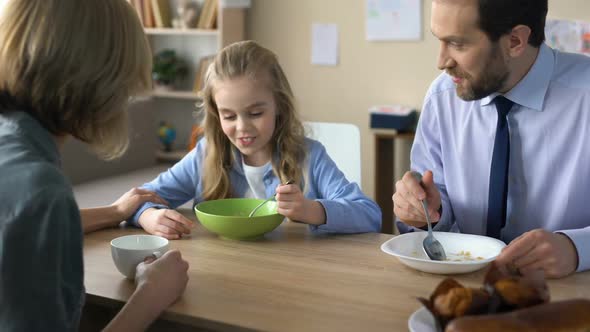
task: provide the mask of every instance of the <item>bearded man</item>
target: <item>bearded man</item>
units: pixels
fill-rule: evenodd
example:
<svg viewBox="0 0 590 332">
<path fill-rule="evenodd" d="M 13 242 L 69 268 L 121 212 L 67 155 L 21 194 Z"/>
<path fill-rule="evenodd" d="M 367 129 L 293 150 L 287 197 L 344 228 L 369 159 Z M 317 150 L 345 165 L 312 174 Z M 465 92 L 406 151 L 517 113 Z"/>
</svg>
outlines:
<svg viewBox="0 0 590 332">
<path fill-rule="evenodd" d="M 411 153 L 411 168 L 425 175 L 420 185 L 408 171 L 397 183 L 393 199 L 398 229 L 402 232 L 412 231 L 425 225 L 426 220 L 419 200 L 427 199 L 430 217 L 437 222 L 434 230 L 486 235 L 501 239 L 509 244 L 497 259 L 499 263 L 512 264 L 525 273 L 541 269 L 547 276 L 557 278 L 590 268 L 590 210 L 587 206 L 590 194 L 590 57 L 553 50 L 544 43 L 544 29 L 548 6 L 548 0 L 432 0 L 431 32 L 441 42 L 437 66 L 444 71 L 432 84 L 426 96 Z"/>
</svg>

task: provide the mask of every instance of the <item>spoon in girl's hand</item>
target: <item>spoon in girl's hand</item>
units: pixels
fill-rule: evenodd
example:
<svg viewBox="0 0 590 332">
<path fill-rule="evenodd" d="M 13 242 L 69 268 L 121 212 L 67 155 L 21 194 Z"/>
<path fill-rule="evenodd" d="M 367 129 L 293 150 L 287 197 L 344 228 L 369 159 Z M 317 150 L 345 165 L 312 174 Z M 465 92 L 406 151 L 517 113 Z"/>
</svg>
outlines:
<svg viewBox="0 0 590 332">
<path fill-rule="evenodd" d="M 256 211 L 265 204 L 271 200 L 274 200 L 276 196 L 276 194 L 265 200 L 253 209 L 248 216 L 249 218 L 253 217 Z M 283 185 L 287 185 L 295 183 L 294 182 L 293 180 L 289 180 Z"/>
</svg>

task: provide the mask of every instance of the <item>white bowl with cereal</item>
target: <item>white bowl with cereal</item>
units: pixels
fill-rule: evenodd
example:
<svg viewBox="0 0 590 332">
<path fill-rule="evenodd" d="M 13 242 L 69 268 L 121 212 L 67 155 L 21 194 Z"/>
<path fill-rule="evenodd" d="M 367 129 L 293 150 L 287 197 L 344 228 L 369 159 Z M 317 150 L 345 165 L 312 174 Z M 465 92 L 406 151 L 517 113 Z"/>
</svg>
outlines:
<svg viewBox="0 0 590 332">
<path fill-rule="evenodd" d="M 417 231 L 396 236 L 382 244 L 381 250 L 386 253 L 397 257 L 401 263 L 420 271 L 437 274 L 456 274 L 472 272 L 483 268 L 497 257 L 506 244 L 498 239 L 477 235 L 446 232 L 434 232 L 434 237 L 443 245 L 448 259 L 444 261 L 436 261 L 430 260 L 423 250 L 422 245 L 423 240 L 426 236 L 428 232 Z"/>
</svg>

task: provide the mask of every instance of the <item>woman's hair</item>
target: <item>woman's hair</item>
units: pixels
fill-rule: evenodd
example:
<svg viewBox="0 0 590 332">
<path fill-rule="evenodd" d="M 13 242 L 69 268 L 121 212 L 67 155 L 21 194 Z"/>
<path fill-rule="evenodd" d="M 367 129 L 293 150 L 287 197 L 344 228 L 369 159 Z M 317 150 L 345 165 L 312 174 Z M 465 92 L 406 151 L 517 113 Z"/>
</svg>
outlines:
<svg viewBox="0 0 590 332">
<path fill-rule="evenodd" d="M 206 172 L 202 173 L 203 192 L 202 197 L 206 200 L 232 197 L 232 193 L 229 172 L 235 160 L 235 149 L 222 130 L 218 110 L 215 101 L 215 86 L 217 82 L 248 76 L 253 77 L 261 76 L 266 74 L 270 79 L 268 88 L 272 91 L 277 111 L 275 123 L 275 129 L 271 139 L 271 150 L 273 170 L 282 183 L 292 179 L 300 186 L 305 183 L 305 173 L 303 165 L 306 158 L 306 151 L 303 126 L 295 110 L 292 90 L 275 54 L 253 41 L 242 41 L 230 45 L 222 49 L 216 56 L 206 73 L 201 108 L 205 113 L 203 121 L 204 133 L 207 143 L 204 164 Z"/>
<path fill-rule="evenodd" d="M 0 14 L 0 112 L 19 110 L 28 112 L 54 135 L 71 135 L 89 144 L 99 156 L 109 159 L 119 156 L 127 149 L 128 141 L 127 105 L 130 97 L 151 88 L 151 51 L 142 27 L 134 10 L 126 0 L 7 0 Z"/>
</svg>

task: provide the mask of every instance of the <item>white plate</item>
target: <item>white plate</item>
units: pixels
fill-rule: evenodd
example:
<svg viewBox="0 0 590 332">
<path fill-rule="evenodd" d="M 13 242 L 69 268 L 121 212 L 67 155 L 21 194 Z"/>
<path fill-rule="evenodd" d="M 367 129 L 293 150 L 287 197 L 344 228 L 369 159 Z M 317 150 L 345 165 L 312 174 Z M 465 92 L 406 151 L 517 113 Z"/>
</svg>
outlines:
<svg viewBox="0 0 590 332">
<path fill-rule="evenodd" d="M 438 274 L 455 274 L 472 272 L 483 268 L 496 258 L 506 244 L 497 239 L 484 236 L 458 233 L 444 232 L 433 232 L 435 237 L 442 245 L 447 255 L 447 261 L 431 261 L 424 252 L 422 247 L 422 243 L 428 232 L 417 231 L 396 236 L 382 244 L 381 250 L 386 253 L 395 256 L 404 264 L 420 271 Z"/>
<path fill-rule="evenodd" d="M 415 311 L 410 317 L 408 321 L 408 325 L 410 332 L 439 332 L 437 329 L 434 317 L 432 315 L 425 307 L 421 307 L 421 308 Z"/>
</svg>

